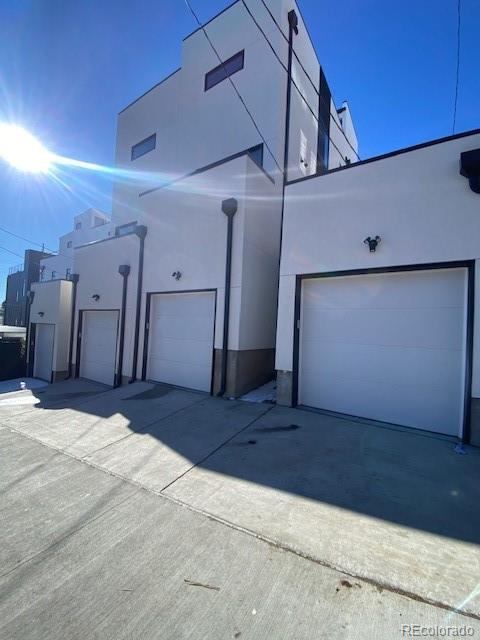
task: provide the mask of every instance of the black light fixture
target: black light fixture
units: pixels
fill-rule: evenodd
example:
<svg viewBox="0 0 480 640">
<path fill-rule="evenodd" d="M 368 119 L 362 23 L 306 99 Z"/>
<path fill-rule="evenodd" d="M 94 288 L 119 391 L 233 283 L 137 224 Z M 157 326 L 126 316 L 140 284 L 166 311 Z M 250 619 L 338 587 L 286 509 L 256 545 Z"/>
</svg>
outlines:
<svg viewBox="0 0 480 640">
<path fill-rule="evenodd" d="M 375 252 L 378 245 L 381 241 L 381 237 L 377 235 L 373 238 L 369 236 L 363 241 L 365 243 L 364 244 L 368 245 L 370 253 L 371 252 Z"/>
<path fill-rule="evenodd" d="M 100 298 L 100 295 L 98 294 L 94 294 L 93 293 L 92 298 L 95 302 L 98 302 Z"/>
<path fill-rule="evenodd" d="M 460 153 L 460 174 L 468 179 L 470 188 L 475 193 L 480 194 L 480 149 L 477 149 Z"/>
<path fill-rule="evenodd" d="M 175 271 L 171 274 L 173 278 L 175 278 L 177 281 L 181 279 L 182 275 L 182 271 L 181 273 L 178 269 L 177 271 Z"/>
<path fill-rule="evenodd" d="M 44 312 L 43 311 L 39 311 L 38 314 L 41 318 L 42 317 L 44 316 Z"/>
</svg>

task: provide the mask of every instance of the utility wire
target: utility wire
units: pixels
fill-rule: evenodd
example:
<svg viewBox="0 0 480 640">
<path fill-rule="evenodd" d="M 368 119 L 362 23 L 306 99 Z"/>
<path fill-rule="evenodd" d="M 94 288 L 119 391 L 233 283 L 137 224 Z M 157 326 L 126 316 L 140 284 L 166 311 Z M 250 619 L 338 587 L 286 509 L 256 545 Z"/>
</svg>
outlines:
<svg viewBox="0 0 480 640">
<path fill-rule="evenodd" d="M 461 26 L 461 0 L 458 0 L 457 5 L 457 52 L 456 71 L 455 92 L 454 103 L 453 118 L 452 133 L 455 134 L 456 122 L 457 108 L 459 85 L 459 74 L 460 64 Z"/>
<path fill-rule="evenodd" d="M 294 48 L 292 46 L 293 54 L 298 63 L 319 99 L 325 104 L 325 100 L 321 95 L 314 82 L 305 68 Z M 285 33 L 268 6 L 264 0 L 261 0 L 262 4 L 282 36 L 288 44 L 289 40 Z M 342 128 L 334 118 L 331 118 L 336 126 L 343 136 L 345 140 L 359 160 L 360 158 L 358 153 L 348 139 Z M 269 44 L 273 51 L 273 47 L 267 37 L 253 17 L 244 0 L 242 2 L 246 9 Z M 301 97 L 304 99 L 303 94 L 300 93 Z M 330 108 L 330 104 L 326 106 Z M 289 71 L 284 67 L 287 72 Z M 296 87 L 299 92 L 298 86 Z M 282 62 L 282 66 L 284 66 Z M 332 143 L 331 139 L 329 138 Z"/>
<path fill-rule="evenodd" d="M 246 4 L 244 0 L 242 0 L 242 3 L 254 23 L 267 42 L 274 55 L 279 63 L 287 74 L 288 76 L 288 69 L 277 53 L 275 49 L 262 29 Z M 323 132 L 327 133 L 325 130 L 322 126 L 317 115 L 310 105 L 295 81 L 292 76 L 291 82 L 296 89 L 300 97 L 303 101 L 314 119 L 317 123 L 319 127 L 322 127 Z M 343 158 L 343 154 L 328 134 L 327 136 L 330 142 L 337 151 L 342 159 Z"/>
<path fill-rule="evenodd" d="M 253 116 L 235 84 L 229 75 L 223 61 L 208 35 L 204 26 L 199 19 L 189 0 L 185 0 L 185 3 L 204 34 L 207 40 L 219 61 L 235 92 L 252 122 L 256 130 L 275 163 L 279 171 L 283 174 L 283 170 L 269 146 Z"/>
<path fill-rule="evenodd" d="M 23 240 L 28 243 L 31 244 L 41 247 L 45 250 L 53 252 L 53 250 L 49 249 L 43 243 L 39 243 L 25 237 L 12 232 L 5 228 L 0 226 L 0 231 L 1 231 L 19 239 Z"/>
</svg>

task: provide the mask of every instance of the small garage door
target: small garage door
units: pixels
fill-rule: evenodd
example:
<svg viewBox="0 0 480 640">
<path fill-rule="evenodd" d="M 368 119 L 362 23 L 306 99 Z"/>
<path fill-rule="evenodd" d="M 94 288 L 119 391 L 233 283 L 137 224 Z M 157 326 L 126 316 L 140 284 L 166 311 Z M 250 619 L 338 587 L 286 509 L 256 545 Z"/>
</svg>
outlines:
<svg viewBox="0 0 480 640">
<path fill-rule="evenodd" d="M 35 331 L 34 375 L 34 377 L 42 379 L 50 382 L 52 374 L 55 326 L 54 324 L 43 324 L 37 323 Z"/>
<path fill-rule="evenodd" d="M 215 303 L 215 292 L 207 292 L 156 294 L 151 296 L 151 304 L 147 377 L 152 380 L 204 391 L 211 391 Z"/>
<path fill-rule="evenodd" d="M 465 375 L 466 332 L 467 269 L 459 268 L 311 279 L 304 280 L 302 286 L 299 350 L 298 403 L 305 405 L 366 418 L 458 436 L 462 434 Z"/>
<path fill-rule="evenodd" d="M 117 344 L 117 336 L 119 311 L 82 311 L 81 359 L 80 376 L 98 382 L 113 386 L 114 382 Z"/>
</svg>

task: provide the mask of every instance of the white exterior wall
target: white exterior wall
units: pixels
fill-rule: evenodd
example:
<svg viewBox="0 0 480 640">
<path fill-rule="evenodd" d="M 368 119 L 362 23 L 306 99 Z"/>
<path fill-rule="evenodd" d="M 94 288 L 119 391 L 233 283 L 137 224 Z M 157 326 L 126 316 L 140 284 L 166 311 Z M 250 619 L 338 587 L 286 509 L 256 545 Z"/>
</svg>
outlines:
<svg viewBox="0 0 480 640">
<path fill-rule="evenodd" d="M 280 202 L 274 198 L 276 188 L 250 158 L 243 156 L 205 172 L 182 180 L 168 188 L 160 189 L 142 197 L 142 216 L 138 222 L 148 225 L 148 233 L 146 237 L 143 288 L 145 292 L 157 292 L 208 289 L 217 289 L 217 306 L 215 336 L 215 348 L 222 348 L 227 219 L 221 208 L 223 199 L 234 197 L 238 200 L 238 209 L 234 217 L 233 236 L 229 340 L 229 348 L 235 350 L 261 348 L 256 345 L 259 341 L 273 347 L 274 331 L 270 326 L 275 307 L 271 300 L 276 278 L 272 265 L 277 254 L 272 246 L 276 238 L 278 244 L 280 229 Z M 241 327 L 241 319 L 246 321 L 246 311 L 251 309 L 249 297 L 255 295 L 255 287 L 264 290 L 265 280 L 269 280 L 269 287 L 261 304 L 264 309 L 269 307 L 265 317 L 257 319 L 259 324 L 267 323 L 271 331 L 268 340 L 263 327 L 258 337 L 252 328 Z M 252 272 L 258 280 L 256 285 L 250 284 L 249 292 L 241 288 Z M 178 282 L 171 275 L 177 270 L 183 274 Z M 271 198 L 269 211 L 264 197 Z M 264 245 L 267 258 L 262 252 Z"/>
<path fill-rule="evenodd" d="M 130 377 L 132 369 L 133 345 L 138 271 L 139 239 L 135 234 L 124 236 L 110 239 L 80 247 L 75 250 L 74 264 L 75 272 L 79 274 L 79 281 L 77 285 L 77 296 L 75 320 L 73 361 L 76 362 L 76 347 L 78 316 L 80 310 L 121 310 L 122 300 L 123 277 L 118 273 L 119 266 L 123 264 L 130 265 L 130 273 L 128 277 L 123 374 Z M 91 297 L 97 293 L 101 298 L 96 303 Z"/>
<path fill-rule="evenodd" d="M 182 67 L 119 114 L 117 136 L 116 164 L 123 169 L 137 172 L 137 182 L 118 182 L 114 188 L 113 220 L 117 225 L 137 220 L 142 203 L 138 201 L 138 194 L 163 182 L 184 176 L 195 170 L 261 143 L 261 139 L 228 79 L 208 90 L 204 90 L 205 74 L 220 64 L 202 30 L 197 30 L 182 42 Z M 287 75 L 242 4 L 238 2 L 206 25 L 205 29 L 222 59 L 227 59 L 241 50 L 245 51 L 244 68 L 231 77 L 258 125 L 279 166 L 283 168 Z M 293 86 L 292 89 L 289 165 L 291 180 L 316 171 L 318 125 Z M 319 66 L 314 49 L 295 3 L 288 0 L 268 0 L 272 13 L 288 35 L 288 11 L 296 9 L 299 20 L 299 34 L 295 36 L 295 50 L 318 90 Z M 286 66 L 289 47 L 260 1 L 248 0 L 250 10 Z M 316 115 L 318 111 L 318 95 L 295 60 L 292 73 L 296 82 Z M 148 137 L 156 132 L 156 149 L 132 161 L 131 156 L 132 146 Z M 274 176 L 279 170 L 268 150 L 264 146 L 264 168 Z M 300 165 L 303 138 L 308 168 Z"/>
<path fill-rule="evenodd" d="M 44 268 L 41 278 L 42 281 L 47 281 L 51 279 L 64 278 L 67 276 L 67 269 L 73 274 L 73 252 L 75 247 L 88 243 L 104 239 L 114 234 L 114 228 L 110 220 L 109 216 L 94 208 L 90 208 L 82 213 L 74 217 L 74 226 L 74 230 L 64 235 L 59 238 L 59 245 L 58 254 L 44 259 L 40 261 L 40 265 Z M 96 220 L 99 218 L 103 220 L 104 224 L 95 226 Z M 82 225 L 80 229 L 75 229 L 77 222 Z M 72 242 L 72 246 L 68 247 L 68 242 Z"/>
<path fill-rule="evenodd" d="M 53 361 L 53 372 L 68 372 L 68 362 L 70 335 L 71 311 L 73 283 L 65 280 L 54 280 L 46 282 L 32 283 L 31 290 L 35 293 L 30 312 L 30 322 L 40 324 L 55 324 Z M 39 316 L 39 312 L 44 312 L 43 316 Z"/>
<path fill-rule="evenodd" d="M 477 263 L 476 308 L 480 306 L 480 197 L 470 190 L 467 180 L 459 175 L 459 153 L 480 147 L 480 135 L 476 134 L 425 147 L 297 183 L 286 188 L 277 335 L 276 369 L 292 371 L 295 276 L 301 274 L 401 265 L 443 262 L 476 259 Z M 480 397 L 480 313 L 476 312 L 474 334 L 473 397 Z M 366 237 L 380 235 L 382 240 L 376 253 L 370 253 L 363 242 Z"/>
</svg>

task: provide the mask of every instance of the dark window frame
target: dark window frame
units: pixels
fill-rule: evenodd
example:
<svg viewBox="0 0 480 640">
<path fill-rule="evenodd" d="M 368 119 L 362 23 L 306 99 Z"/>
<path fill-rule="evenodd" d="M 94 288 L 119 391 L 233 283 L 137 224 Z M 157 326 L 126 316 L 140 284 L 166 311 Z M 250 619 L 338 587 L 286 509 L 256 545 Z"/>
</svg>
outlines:
<svg viewBox="0 0 480 640">
<path fill-rule="evenodd" d="M 207 91 L 243 69 L 245 65 L 245 50 L 243 49 L 238 52 L 209 71 L 205 74 L 204 85 L 204 91 Z M 238 58 L 241 58 L 241 66 L 229 73 L 228 66 Z M 209 80 L 216 75 L 218 76 L 219 72 L 223 72 L 223 77 L 218 77 L 212 82 Z"/>
<path fill-rule="evenodd" d="M 131 148 L 131 161 L 133 161 L 152 151 L 156 149 L 156 133 L 153 133 L 137 143 L 133 144 Z M 139 153 L 136 153 L 135 150 L 151 140 L 153 141 L 153 146 Z"/>
</svg>

